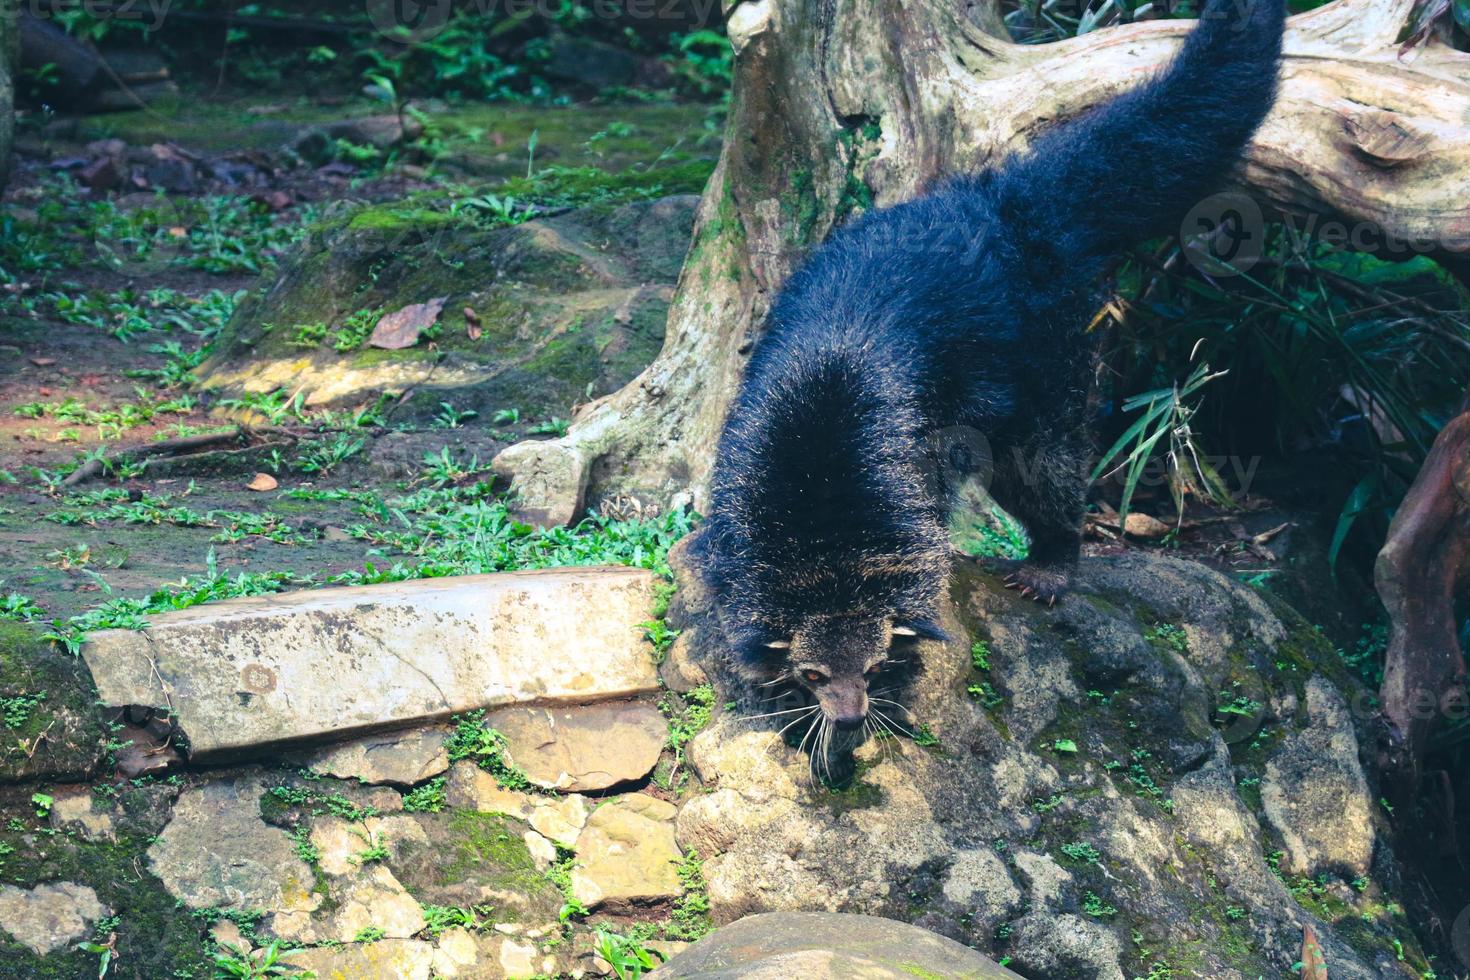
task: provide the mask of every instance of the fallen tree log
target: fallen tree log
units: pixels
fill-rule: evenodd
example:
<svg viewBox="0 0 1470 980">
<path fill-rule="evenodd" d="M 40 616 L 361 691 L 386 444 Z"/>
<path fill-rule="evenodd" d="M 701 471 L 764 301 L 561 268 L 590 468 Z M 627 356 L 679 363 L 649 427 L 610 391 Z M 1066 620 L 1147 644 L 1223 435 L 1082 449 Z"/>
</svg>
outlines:
<svg viewBox="0 0 1470 980">
<path fill-rule="evenodd" d="M 735 88 L 721 162 L 707 187 L 660 356 L 628 386 L 582 408 L 566 438 L 510 446 L 495 461 L 498 472 L 513 479 L 529 514 L 547 521 L 570 521 L 588 500 L 622 492 L 665 502 L 689 491 L 699 504 L 718 431 L 770 297 L 809 246 L 856 208 L 901 202 L 941 175 L 981 168 L 1028 144 L 1035 135 L 1140 82 L 1168 61 L 1190 24 L 1162 20 L 1103 30 L 1051 45 L 1023 46 L 998 37 L 998 0 L 959 5 L 937 0 L 878 6 L 846 0 L 818 4 L 746 0 L 728 12 L 728 30 L 736 52 Z M 1387 256 L 1429 254 L 1462 271 L 1470 243 L 1470 199 L 1463 193 L 1470 164 L 1470 56 L 1435 40 L 1400 56 L 1414 0 L 1342 0 L 1289 21 L 1279 103 L 1252 143 L 1237 177 L 1268 217 L 1284 217 L 1305 230 Z"/>
</svg>

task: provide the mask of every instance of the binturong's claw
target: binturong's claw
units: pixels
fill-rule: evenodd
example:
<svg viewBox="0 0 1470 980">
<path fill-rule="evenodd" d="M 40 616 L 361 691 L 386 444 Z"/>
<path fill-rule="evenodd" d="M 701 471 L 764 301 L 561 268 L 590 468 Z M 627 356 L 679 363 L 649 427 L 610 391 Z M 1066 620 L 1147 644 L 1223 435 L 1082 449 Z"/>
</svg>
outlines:
<svg viewBox="0 0 1470 980">
<path fill-rule="evenodd" d="M 1002 582 L 1005 588 L 1018 591 L 1022 596 L 1044 604 L 1052 609 L 1067 590 L 1071 567 L 1054 564 L 1036 564 L 1018 561 L 1005 561 L 999 570 L 1003 575 Z"/>
</svg>

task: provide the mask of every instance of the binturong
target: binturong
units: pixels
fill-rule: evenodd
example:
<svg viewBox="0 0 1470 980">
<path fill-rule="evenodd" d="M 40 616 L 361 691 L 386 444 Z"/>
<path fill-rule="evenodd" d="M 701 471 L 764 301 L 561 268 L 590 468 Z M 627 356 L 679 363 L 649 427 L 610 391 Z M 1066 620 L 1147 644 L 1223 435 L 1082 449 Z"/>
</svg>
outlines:
<svg viewBox="0 0 1470 980">
<path fill-rule="evenodd" d="M 1086 403 L 1097 356 L 1086 326 L 1098 303 L 1097 280 L 1121 251 L 1144 238 L 1176 229 L 1189 208 L 1223 182 L 1274 101 L 1284 15 L 1283 0 L 1210 0 L 1175 59 L 1153 79 L 1040 137 L 1029 149 L 984 172 L 954 177 L 914 200 L 870 212 L 838 229 L 793 273 L 775 298 L 717 448 L 706 523 L 694 553 L 712 590 L 735 663 L 752 682 L 787 679 L 809 691 L 835 729 L 863 729 L 869 713 L 870 690 L 905 637 L 942 639 L 939 613 L 951 563 L 946 526 L 951 488 L 935 461 L 935 434 L 961 426 L 984 435 L 994 460 L 990 494 L 1028 530 L 1030 558 L 1011 569 L 1011 583 L 1048 604 L 1062 595 L 1078 560 L 1090 449 Z"/>
</svg>

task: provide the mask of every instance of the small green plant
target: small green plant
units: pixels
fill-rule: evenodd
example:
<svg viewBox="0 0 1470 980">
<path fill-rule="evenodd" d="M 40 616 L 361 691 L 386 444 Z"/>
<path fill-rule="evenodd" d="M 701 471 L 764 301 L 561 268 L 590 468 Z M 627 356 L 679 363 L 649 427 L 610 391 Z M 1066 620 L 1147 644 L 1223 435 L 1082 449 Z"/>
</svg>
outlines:
<svg viewBox="0 0 1470 980">
<path fill-rule="evenodd" d="M 638 624 L 644 633 L 644 637 L 652 644 L 655 664 L 662 664 L 666 658 L 669 650 L 676 638 L 680 635 L 680 631 L 669 627 L 664 619 L 659 618 Z"/>
<path fill-rule="evenodd" d="M 1031 805 L 1033 811 L 1039 814 L 1045 814 L 1055 809 L 1065 801 L 1064 795 L 1060 793 L 1053 793 L 1049 798 L 1034 800 Z"/>
<path fill-rule="evenodd" d="M 1198 410 L 1199 394 L 1204 385 L 1226 373 L 1210 373 L 1208 365 L 1201 363 L 1182 384 L 1145 392 L 1123 401 L 1122 412 L 1143 410 L 1141 415 L 1102 456 L 1091 475 L 1093 480 L 1123 472 L 1123 490 L 1118 510 L 1120 526 L 1126 522 L 1132 499 L 1146 468 L 1163 446 L 1167 480 L 1177 513 L 1183 514 L 1185 496 L 1189 494 L 1221 506 L 1233 504 L 1232 495 L 1199 446 L 1197 436 L 1189 424 Z"/>
<path fill-rule="evenodd" d="M 304 824 L 297 827 L 290 833 L 297 856 L 305 863 L 315 866 L 320 861 L 320 850 L 311 840 L 309 830 Z"/>
<path fill-rule="evenodd" d="M 306 348 L 314 348 L 318 346 L 325 340 L 328 330 L 328 325 L 324 322 L 318 321 L 316 322 L 296 325 L 294 334 L 288 342 L 291 346 Z"/>
<path fill-rule="evenodd" d="M 635 938 L 600 929 L 596 933 L 596 947 L 598 955 L 611 966 L 617 980 L 641 980 L 645 973 L 654 970 L 661 962 Z"/>
<path fill-rule="evenodd" d="M 688 744 L 710 721 L 715 701 L 715 693 L 711 685 L 706 684 L 696 687 L 683 695 L 682 702 L 671 692 L 660 701 L 660 707 L 669 720 L 666 744 L 673 754 L 673 762 L 668 775 L 662 782 L 665 788 L 676 789 L 679 785 L 676 779 L 678 772 L 685 760 L 685 751 Z"/>
<path fill-rule="evenodd" d="M 117 936 L 115 930 L 118 921 L 114 918 L 98 924 L 98 933 L 107 932 L 107 942 L 87 941 L 79 943 L 76 948 L 81 951 L 99 956 L 99 963 L 97 976 L 100 980 L 104 979 L 116 961 L 116 950 Z M 110 928 L 103 927 L 110 923 Z"/>
<path fill-rule="evenodd" d="M 23 693 L 7 698 L 0 698 L 0 718 L 7 729 L 18 729 L 25 725 L 33 712 L 46 697 L 46 692 L 42 691 L 33 694 Z"/>
<path fill-rule="evenodd" d="M 311 444 L 304 453 L 296 459 L 296 465 L 304 473 L 325 476 L 338 466 L 361 451 L 367 441 L 361 437 L 355 437 L 345 432 L 339 432 L 328 442 Z"/>
<path fill-rule="evenodd" d="M 437 486 L 458 483 L 470 477 L 481 469 L 478 458 L 473 456 L 468 463 L 463 464 L 453 458 L 447 445 L 436 454 L 426 452 L 422 460 L 424 468 L 423 478 Z"/>
<path fill-rule="evenodd" d="M 282 957 L 289 954 L 290 950 L 284 950 L 280 940 L 274 940 L 264 948 L 252 954 L 247 948 L 219 944 L 213 958 L 216 980 L 263 980 L 267 978 L 290 977 L 299 980 L 313 980 L 315 972 L 304 970 L 282 961 Z"/>
<path fill-rule="evenodd" d="M 386 933 L 384 929 L 380 927 L 370 925 L 362 928 L 354 937 L 353 941 L 361 943 L 373 943 L 383 939 Z"/>
<path fill-rule="evenodd" d="M 492 423 L 496 425 L 510 425 L 517 424 L 520 420 L 520 414 L 519 409 L 515 408 L 499 409 L 492 415 Z"/>
<path fill-rule="evenodd" d="M 362 851 L 350 859 L 355 865 L 362 866 L 375 861 L 379 862 L 387 860 L 391 855 L 387 845 L 388 843 L 384 838 L 373 838 L 366 835 L 362 835 L 368 846 Z"/>
<path fill-rule="evenodd" d="M 427 812 L 434 813 L 441 812 L 447 805 L 445 790 L 446 778 L 441 776 L 431 780 L 423 785 L 413 789 L 403 796 L 403 807 L 406 812 Z"/>
<path fill-rule="evenodd" d="M 567 435 L 571 422 L 565 419 L 554 417 L 531 426 L 526 432 L 531 435 L 551 435 L 559 438 Z"/>
<path fill-rule="evenodd" d="M 483 724 L 484 710 L 479 710 L 453 718 L 455 728 L 444 744 L 450 760 L 471 759 L 482 769 L 491 774 L 502 788 L 521 791 L 537 790 L 524 772 L 510 761 L 507 743 L 503 734 Z"/>
<path fill-rule="evenodd" d="M 1079 863 L 1101 866 L 1101 854 L 1091 843 L 1081 842 L 1076 842 L 1062 845 L 1060 849 L 1065 856 Z"/>
<path fill-rule="evenodd" d="M 968 695 L 987 709 L 996 708 L 1004 704 L 1004 697 L 998 693 L 992 684 L 988 680 L 968 685 L 966 689 Z"/>
<path fill-rule="evenodd" d="M 371 806 L 359 805 L 340 793 L 332 792 L 326 793 L 313 789 L 282 785 L 268 789 L 262 801 L 262 806 L 286 808 L 302 808 L 314 816 L 330 814 L 351 822 L 359 822 L 378 815 L 377 809 Z M 310 860 L 303 855 L 303 860 Z"/>
<path fill-rule="evenodd" d="M 31 803 L 36 807 L 36 817 L 43 819 L 47 818 L 55 801 L 53 797 L 44 793 L 33 793 L 30 799 Z"/>
<path fill-rule="evenodd" d="M 1169 623 L 1160 623 L 1152 628 L 1145 634 L 1145 638 L 1151 641 L 1162 645 L 1179 654 L 1187 654 L 1189 651 L 1187 633 L 1181 626 Z"/>
<path fill-rule="evenodd" d="M 1107 903 L 1091 890 L 1084 895 L 1083 906 L 1084 913 L 1095 918 L 1106 918 L 1116 915 L 1118 910 L 1113 906 Z"/>
<path fill-rule="evenodd" d="M 436 937 L 445 931 L 454 928 L 462 928 L 476 930 L 487 928 L 490 924 L 488 918 L 494 910 L 490 905 L 468 907 L 424 905 L 423 914 L 430 934 Z"/>
<path fill-rule="evenodd" d="M 348 315 L 337 329 L 332 342 L 333 349 L 341 354 L 358 349 L 368 340 L 382 315 L 381 309 L 363 309 Z"/>
<path fill-rule="evenodd" d="M 928 723 L 922 723 L 912 730 L 912 737 L 915 744 L 922 747 L 936 747 L 940 745 L 939 736 L 933 731 Z"/>
<path fill-rule="evenodd" d="M 440 411 L 433 421 L 434 427 L 457 429 L 465 422 L 476 417 L 478 413 L 472 410 L 457 410 L 450 402 L 440 402 Z"/>
<path fill-rule="evenodd" d="M 713 927 L 709 914 L 710 909 L 702 861 L 697 851 L 691 848 L 678 865 L 677 873 L 684 891 L 673 907 L 670 921 L 664 930 L 668 939 L 691 942 L 696 941 L 711 931 Z"/>
<path fill-rule="evenodd" d="M 972 644 L 971 651 L 972 666 L 975 670 L 986 672 L 991 671 L 990 656 L 990 650 L 987 640 L 977 640 Z"/>
</svg>

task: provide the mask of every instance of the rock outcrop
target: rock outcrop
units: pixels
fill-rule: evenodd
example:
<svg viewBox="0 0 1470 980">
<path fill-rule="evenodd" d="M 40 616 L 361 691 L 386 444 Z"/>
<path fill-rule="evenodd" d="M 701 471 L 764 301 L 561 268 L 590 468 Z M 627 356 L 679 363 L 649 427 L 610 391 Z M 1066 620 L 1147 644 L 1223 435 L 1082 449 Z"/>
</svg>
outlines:
<svg viewBox="0 0 1470 980">
<path fill-rule="evenodd" d="M 797 748 L 802 732 L 778 735 L 781 719 L 749 720 L 757 697 L 725 671 L 707 594 L 687 573 L 670 619 L 685 631 L 665 678 L 713 677 L 720 696 L 740 700 L 693 741 L 688 755 L 705 789 L 683 805 L 678 820 L 679 843 L 703 856 L 712 914 L 718 923 L 765 911 L 828 909 L 909 920 L 989 953 L 1025 976 L 1098 979 L 1181 974 L 1236 979 L 1284 975 L 1300 955 L 1304 925 L 1317 931 L 1334 978 L 1417 976 L 1426 966 L 1391 895 L 1397 884 L 1384 843 L 1379 841 L 1350 705 L 1356 694 L 1329 644 L 1280 604 L 1199 564 L 1136 554 L 1084 561 L 1074 592 L 1053 610 L 1023 600 L 968 564 L 956 568 L 949 644 L 924 643 L 897 665 L 876 704 L 891 728 L 909 734 L 870 741 L 856 749 L 843 782 L 813 778 L 843 771 L 842 759 L 813 760 Z"/>
<path fill-rule="evenodd" d="M 309 406 L 370 404 L 383 392 L 417 393 L 395 413 L 395 421 L 430 420 L 445 399 L 488 420 L 498 410 L 516 408 L 529 420 L 569 415 L 574 405 L 621 388 L 660 350 L 672 289 L 689 242 L 696 198 L 684 196 L 572 211 L 499 228 L 473 206 L 435 210 L 433 201 L 372 206 L 329 217 L 316 227 L 265 294 L 241 305 L 197 375 L 204 386 L 227 398 L 285 388 L 301 392 Z M 421 340 L 400 350 L 381 350 L 364 344 L 369 319 L 431 301 L 443 310 Z"/>
</svg>

